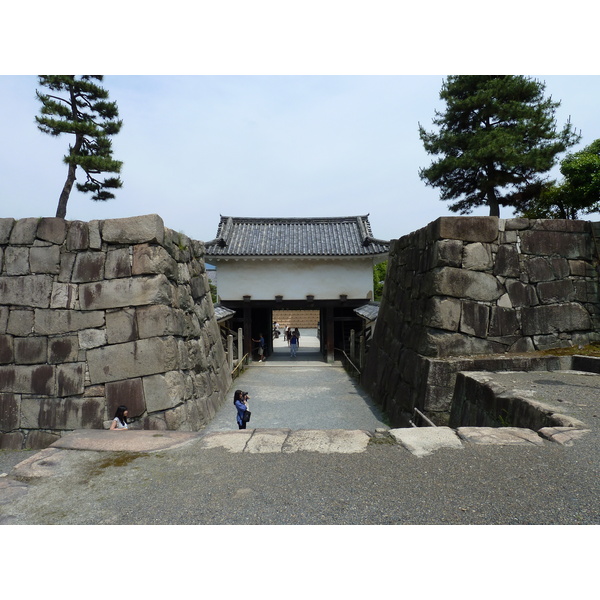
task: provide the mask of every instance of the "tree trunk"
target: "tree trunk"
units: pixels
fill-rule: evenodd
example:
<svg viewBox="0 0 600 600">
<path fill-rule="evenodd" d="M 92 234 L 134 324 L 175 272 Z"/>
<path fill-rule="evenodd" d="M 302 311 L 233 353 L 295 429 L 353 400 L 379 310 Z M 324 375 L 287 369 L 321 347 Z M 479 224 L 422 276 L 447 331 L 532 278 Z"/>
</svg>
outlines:
<svg viewBox="0 0 600 600">
<path fill-rule="evenodd" d="M 487 193 L 487 202 L 489 206 L 489 216 L 493 216 L 498 217 L 500 216 L 499 204 L 494 190 L 492 187 Z"/>
<path fill-rule="evenodd" d="M 68 176 L 60 196 L 56 213 L 56 217 L 66 219 L 66 213 L 67 205 L 71 190 L 75 181 L 76 165 L 70 163 L 68 170 Z"/>
</svg>

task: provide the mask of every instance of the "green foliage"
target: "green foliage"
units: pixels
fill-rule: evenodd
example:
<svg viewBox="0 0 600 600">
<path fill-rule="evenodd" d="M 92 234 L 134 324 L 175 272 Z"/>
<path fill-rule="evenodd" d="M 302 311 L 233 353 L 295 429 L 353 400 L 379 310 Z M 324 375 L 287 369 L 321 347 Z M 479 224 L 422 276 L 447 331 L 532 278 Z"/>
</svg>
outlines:
<svg viewBox="0 0 600 600">
<path fill-rule="evenodd" d="M 64 156 L 64 161 L 68 166 L 68 176 L 60 196 L 56 216 L 65 218 L 68 199 L 75 179 L 77 166 L 84 171 L 87 179 L 84 184 L 76 183 L 78 191 L 92 194 L 92 200 L 103 201 L 114 198 L 113 190 L 122 187 L 122 182 L 119 177 L 108 177 L 102 180 L 97 176 L 103 173 L 119 174 L 123 163 L 112 158 L 111 136 L 119 132 L 123 123 L 118 118 L 118 109 L 116 103 L 108 101 L 108 92 L 92 80 L 102 81 L 103 77 L 97 75 L 71 76 L 39 76 L 39 85 L 48 89 L 51 93 L 41 93 L 36 90 L 37 97 L 41 103 L 40 116 L 36 116 L 37 125 L 39 130 L 52 136 L 67 134 L 74 135 L 74 144 L 70 145 L 68 154 Z"/>
<path fill-rule="evenodd" d="M 581 215 L 592 213 L 600 210 L 600 139 L 593 142 L 582 150 L 568 155 L 561 162 L 560 170 L 565 180 L 558 184 L 553 181 L 544 186 L 539 196 L 531 200 L 522 207 L 521 215 L 530 218 L 546 218 L 577 219 Z"/>
<path fill-rule="evenodd" d="M 523 76 L 505 76 L 461 75 L 448 77 L 443 84 L 439 97 L 446 102 L 446 112 L 436 111 L 433 123 L 439 128 L 439 132 L 427 132 L 419 123 L 419 135 L 428 154 L 440 157 L 427 168 L 420 169 L 419 174 L 428 186 L 441 188 L 441 200 L 455 200 L 449 207 L 452 211 L 467 214 L 477 207 L 487 205 L 492 216 L 499 216 L 499 206 L 519 206 L 538 196 L 543 185 L 540 175 L 550 170 L 555 163 L 557 155 L 578 142 L 580 138 L 568 122 L 561 131 L 557 131 L 554 113 L 560 103 L 544 98 L 545 84 Z"/>
<path fill-rule="evenodd" d="M 213 283 L 209 282 L 210 291 L 213 304 L 214 305 L 218 304 L 217 287 Z"/>
<path fill-rule="evenodd" d="M 373 271 L 373 277 L 374 301 L 380 301 L 382 296 L 383 290 L 387 269 L 387 260 L 374 266 Z"/>
</svg>

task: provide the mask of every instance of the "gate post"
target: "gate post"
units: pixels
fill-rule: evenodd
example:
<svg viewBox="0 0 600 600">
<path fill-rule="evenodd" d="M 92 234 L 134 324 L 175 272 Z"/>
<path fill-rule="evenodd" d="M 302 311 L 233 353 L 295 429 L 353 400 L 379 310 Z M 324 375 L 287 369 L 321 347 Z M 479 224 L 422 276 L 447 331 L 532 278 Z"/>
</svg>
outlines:
<svg viewBox="0 0 600 600">
<path fill-rule="evenodd" d="M 230 334 L 227 337 L 227 355 L 229 367 L 230 372 L 233 371 L 233 336 L 234 335 Z"/>
<path fill-rule="evenodd" d="M 241 361 L 243 357 L 243 332 L 241 326 L 239 329 L 238 327 L 237 344 L 237 355 L 238 361 Z"/>
</svg>

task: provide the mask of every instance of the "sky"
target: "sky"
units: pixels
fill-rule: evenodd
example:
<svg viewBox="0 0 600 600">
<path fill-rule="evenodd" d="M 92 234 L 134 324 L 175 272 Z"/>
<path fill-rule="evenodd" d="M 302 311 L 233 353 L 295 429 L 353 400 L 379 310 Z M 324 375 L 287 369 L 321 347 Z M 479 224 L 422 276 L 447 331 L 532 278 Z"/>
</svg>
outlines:
<svg viewBox="0 0 600 600">
<path fill-rule="evenodd" d="M 106 0 L 101 5 L 73 0 L 59 0 L 34 10 L 29 2 L 4 6 L 0 59 L 0 218 L 53 216 L 67 172 L 61 159 L 68 150 L 69 138 L 52 138 L 38 131 L 34 119 L 41 107 L 36 99 L 37 73 L 105 73 L 104 85 L 118 105 L 124 128 L 113 138 L 114 158 L 123 161 L 123 185 L 112 202 L 94 203 L 85 195 L 73 190 L 67 209 L 67 220 L 108 219 L 158 213 L 167 227 L 204 241 L 215 237 L 220 216 L 280 217 L 369 215 L 375 237 L 395 239 L 450 213 L 436 190 L 425 186 L 417 172 L 431 163 L 418 137 L 418 124 L 430 130 L 443 78 L 450 74 L 497 73 L 528 75 L 546 81 L 546 93 L 563 102 L 556 116 L 560 127 L 569 117 L 583 136 L 576 150 L 600 137 L 600 72 L 597 59 L 597 20 L 591 17 L 588 0 L 573 0 L 559 9 L 538 0 L 507 0 L 501 5 L 474 0 L 403 2 L 388 0 L 305 0 L 301 3 L 267 0 L 215 2 L 173 0 L 165 5 Z M 570 547 L 590 548 L 592 529 L 577 527 L 577 545 L 572 543 L 573 530 L 551 531 L 554 544 L 539 545 L 517 527 L 432 528 L 320 528 L 317 544 L 313 528 L 292 528 L 226 529 L 162 528 L 160 540 L 181 551 L 160 556 L 164 571 L 179 574 L 207 565 L 223 599 L 239 593 L 237 585 L 230 586 L 232 549 L 240 549 L 252 572 L 243 587 L 266 581 L 263 596 L 289 583 L 289 564 L 303 565 L 301 580 L 294 579 L 294 588 L 313 592 L 314 574 L 319 574 L 319 589 L 328 595 L 356 597 L 372 593 L 375 585 L 395 583 L 381 571 L 381 554 L 371 550 L 391 542 L 393 559 L 406 569 L 401 588 L 429 590 L 432 598 L 442 596 L 460 568 L 451 557 L 469 562 L 471 573 L 487 573 L 490 557 L 512 555 L 520 548 L 530 568 L 510 575 L 522 593 L 537 592 L 540 582 L 529 573 L 546 568 L 563 538 Z M 156 530 L 119 528 L 118 548 L 111 528 L 61 528 L 62 548 L 82 548 L 69 573 L 86 585 L 89 565 L 105 565 L 89 575 L 109 578 L 113 560 L 123 572 L 125 589 L 139 594 L 140 586 L 172 594 L 187 584 L 171 578 L 147 577 L 147 547 L 156 552 Z M 571 551 L 560 559 L 564 572 L 578 572 L 576 584 L 568 577 L 553 579 L 553 591 L 560 595 L 589 584 L 594 573 L 591 553 Z M 505 586 L 484 589 L 491 600 L 505 596 Z M 61 591 L 69 599 L 81 587 Z M 54 575 L 55 563 L 48 561 L 48 578 Z M 351 577 L 338 577 L 358 564 Z M 10 547 L 18 547 L 16 529 Z M 437 578 L 429 577 L 432 564 Z"/>
<path fill-rule="evenodd" d="M 113 139 L 113 156 L 123 162 L 121 177 L 124 184 L 113 201 L 97 202 L 73 188 L 67 209 L 67 220 L 108 219 L 158 213 L 167 227 L 203 241 L 215 238 L 220 215 L 252 217 L 307 217 L 369 215 L 375 238 L 394 239 L 422 227 L 440 216 L 453 214 L 439 198 L 439 189 L 428 187 L 419 177 L 419 169 L 432 163 L 418 136 L 418 123 L 431 130 L 435 109 L 444 110 L 438 96 L 444 75 L 291 75 L 283 76 L 185 75 L 106 75 L 103 84 L 118 106 L 123 128 Z M 41 106 L 34 93 L 41 88 L 35 75 L 0 76 L 0 130 L 5 141 L 0 148 L 0 201 L 2 216 L 15 218 L 53 216 L 68 171 L 62 159 L 71 141 L 67 135 L 53 137 L 38 131 L 34 119 Z M 578 149 L 600 136 L 597 108 L 600 100 L 600 76 L 552 76 L 531 74 L 546 83 L 546 93 L 562 103 L 556 114 L 559 127 L 569 118 L 582 135 Z M 509 208 L 501 209 L 503 218 L 513 215 Z M 488 214 L 485 207 L 472 214 Z M 80 168 L 78 181 L 84 180 Z"/>
</svg>

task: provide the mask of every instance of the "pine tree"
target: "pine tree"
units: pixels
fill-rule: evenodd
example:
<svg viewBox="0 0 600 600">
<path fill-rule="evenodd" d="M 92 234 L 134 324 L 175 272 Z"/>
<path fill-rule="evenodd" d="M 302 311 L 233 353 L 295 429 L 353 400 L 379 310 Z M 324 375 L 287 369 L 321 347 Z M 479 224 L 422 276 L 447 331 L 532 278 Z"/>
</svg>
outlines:
<svg viewBox="0 0 600 600">
<path fill-rule="evenodd" d="M 441 200 L 457 200 L 448 207 L 453 211 L 468 215 L 475 207 L 489 205 L 490 216 L 500 216 L 500 206 L 521 206 L 540 194 L 544 181 L 542 175 L 555 165 L 557 155 L 578 142 L 580 138 L 568 122 L 560 132 L 556 130 L 555 112 L 560 103 L 544 97 L 545 84 L 524 76 L 500 76 L 460 75 L 448 77 L 443 83 L 439 98 L 446 102 L 445 113 L 436 111 L 433 123 L 439 127 L 439 132 L 428 133 L 419 123 L 419 134 L 427 152 L 440 158 L 418 173 L 428 186 L 441 188 Z"/>
<path fill-rule="evenodd" d="M 39 76 L 39 85 L 48 88 L 52 93 L 42 94 L 36 90 L 37 97 L 42 104 L 40 116 L 36 116 L 37 127 L 43 132 L 56 137 L 64 133 L 75 135 L 74 144 L 69 146 L 69 153 L 63 158 L 68 167 L 68 174 L 59 199 L 56 216 L 65 219 L 68 200 L 76 177 L 76 170 L 78 166 L 85 172 L 87 178 L 84 184 L 76 183 L 78 191 L 93 194 L 92 199 L 96 201 L 105 201 L 115 197 L 110 190 L 122 187 L 122 180 L 118 177 L 110 177 L 100 180 L 98 176 L 103 173 L 119 174 L 123 163 L 113 159 L 111 136 L 119 132 L 123 123 L 118 118 L 117 103 L 108 101 L 108 92 L 92 80 L 102 81 L 103 76 L 95 75 L 74 76 L 65 74 L 64 76 Z"/>
</svg>

